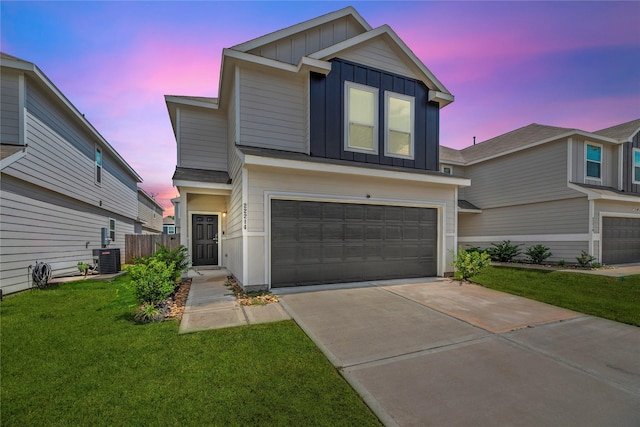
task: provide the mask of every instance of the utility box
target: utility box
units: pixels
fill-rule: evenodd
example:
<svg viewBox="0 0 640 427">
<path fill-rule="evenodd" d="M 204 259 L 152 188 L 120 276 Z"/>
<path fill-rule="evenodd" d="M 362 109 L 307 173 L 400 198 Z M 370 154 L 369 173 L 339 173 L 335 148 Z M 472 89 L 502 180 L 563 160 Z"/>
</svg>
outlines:
<svg viewBox="0 0 640 427">
<path fill-rule="evenodd" d="M 117 273 L 121 271 L 121 267 L 120 248 L 112 248 L 106 249 L 93 249 L 93 257 L 95 261 L 97 257 L 98 270 L 99 274 L 110 274 Z"/>
<path fill-rule="evenodd" d="M 103 248 L 109 245 L 110 242 L 108 229 L 106 227 L 102 227 L 101 230 L 101 244 Z"/>
</svg>

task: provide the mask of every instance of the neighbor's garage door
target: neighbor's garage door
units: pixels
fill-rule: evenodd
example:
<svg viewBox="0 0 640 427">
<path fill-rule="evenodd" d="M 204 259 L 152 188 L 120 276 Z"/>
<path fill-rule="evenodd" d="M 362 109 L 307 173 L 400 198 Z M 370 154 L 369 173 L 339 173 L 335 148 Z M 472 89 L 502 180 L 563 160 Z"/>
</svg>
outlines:
<svg viewBox="0 0 640 427">
<path fill-rule="evenodd" d="M 631 218 L 603 217 L 602 244 L 603 253 L 602 258 L 603 263 L 608 264 L 619 264 L 640 262 L 640 218 Z"/>
<path fill-rule="evenodd" d="M 437 275 L 437 209 L 424 208 L 281 200 L 272 200 L 271 221 L 271 274 L 272 286 L 277 287 L 315 284 L 432 276 Z"/>
</svg>

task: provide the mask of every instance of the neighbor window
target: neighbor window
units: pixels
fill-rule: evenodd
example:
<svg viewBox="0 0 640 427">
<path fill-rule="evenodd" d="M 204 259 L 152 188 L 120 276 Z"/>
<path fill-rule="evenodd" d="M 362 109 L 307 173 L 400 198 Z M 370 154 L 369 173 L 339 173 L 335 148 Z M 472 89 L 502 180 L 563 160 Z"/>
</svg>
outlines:
<svg viewBox="0 0 640 427">
<path fill-rule="evenodd" d="M 413 159 L 414 155 L 414 99 L 413 97 L 390 92 L 385 92 L 385 155 L 393 157 L 397 157 Z"/>
<path fill-rule="evenodd" d="M 633 183 L 636 184 L 640 184 L 640 148 L 634 148 L 633 151 L 633 165 L 632 169 L 633 177 Z"/>
<path fill-rule="evenodd" d="M 585 154 L 586 162 L 586 171 L 585 175 L 587 179 L 601 179 L 602 171 L 602 146 L 587 143 L 586 146 L 586 156 Z"/>
<path fill-rule="evenodd" d="M 115 241 L 116 224 L 116 220 L 110 218 L 109 221 L 109 238 L 111 241 Z"/>
<path fill-rule="evenodd" d="M 96 147 L 95 152 L 95 181 L 97 184 L 101 184 L 102 180 L 102 156 L 101 149 Z"/>
<path fill-rule="evenodd" d="M 452 175 L 452 168 L 449 166 L 443 166 L 442 168 L 442 172 L 446 174 Z"/>
<path fill-rule="evenodd" d="M 346 81 L 345 86 L 345 150 L 365 153 L 370 154 L 378 154 L 378 89 L 371 87 L 362 85 Z"/>
</svg>

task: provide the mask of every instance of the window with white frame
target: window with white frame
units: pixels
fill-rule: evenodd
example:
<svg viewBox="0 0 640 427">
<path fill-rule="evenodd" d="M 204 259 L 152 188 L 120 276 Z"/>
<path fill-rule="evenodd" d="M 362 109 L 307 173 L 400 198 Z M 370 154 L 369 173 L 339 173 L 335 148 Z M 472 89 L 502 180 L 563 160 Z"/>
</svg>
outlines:
<svg viewBox="0 0 640 427">
<path fill-rule="evenodd" d="M 370 154 L 378 154 L 378 89 L 371 87 L 347 81 L 345 81 L 345 150 Z"/>
<path fill-rule="evenodd" d="M 597 144 L 587 143 L 585 147 L 585 178 L 590 179 L 600 180 L 602 176 L 602 146 Z"/>
<path fill-rule="evenodd" d="M 115 241 L 116 225 L 116 220 L 111 218 L 109 220 L 109 238 L 112 242 Z"/>
<path fill-rule="evenodd" d="M 397 157 L 410 159 L 414 159 L 414 97 L 409 96 L 386 91 L 385 94 L 385 155 L 392 157 Z"/>
<path fill-rule="evenodd" d="M 633 151 L 633 166 L 632 168 L 633 180 L 632 180 L 634 184 L 640 184 L 640 148 L 634 148 Z"/>
<path fill-rule="evenodd" d="M 96 147 L 95 150 L 95 183 L 97 184 L 101 184 L 102 180 L 102 152 L 100 148 Z"/>
</svg>

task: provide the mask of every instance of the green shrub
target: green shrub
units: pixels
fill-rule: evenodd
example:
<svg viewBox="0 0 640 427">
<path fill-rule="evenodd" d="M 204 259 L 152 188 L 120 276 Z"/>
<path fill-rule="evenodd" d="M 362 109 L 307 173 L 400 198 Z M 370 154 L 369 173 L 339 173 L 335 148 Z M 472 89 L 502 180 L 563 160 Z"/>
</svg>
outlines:
<svg viewBox="0 0 640 427">
<path fill-rule="evenodd" d="M 510 242 L 510 240 L 505 240 L 500 243 L 494 243 L 490 244 L 494 247 L 488 249 L 488 253 L 493 261 L 504 262 L 511 262 L 513 259 L 521 254 L 519 247 L 522 245 L 515 245 Z"/>
<path fill-rule="evenodd" d="M 583 250 L 582 252 L 581 250 L 581 256 L 577 257 L 576 258 L 577 262 L 580 267 L 590 267 L 592 262 L 596 259 L 595 257 L 591 255 L 587 252 Z"/>
<path fill-rule="evenodd" d="M 165 317 L 163 311 L 153 304 L 142 304 L 136 311 L 134 314 L 134 320 L 138 323 L 144 324 L 149 323 L 162 321 Z"/>
<path fill-rule="evenodd" d="M 541 264 L 548 258 L 553 254 L 549 250 L 549 248 L 543 245 L 535 245 L 527 248 L 526 253 L 528 260 L 532 263 L 537 264 Z"/>
<path fill-rule="evenodd" d="M 454 255 L 453 263 L 456 271 L 456 278 L 466 280 L 480 273 L 485 267 L 489 266 L 491 261 L 490 257 L 487 253 L 474 250 L 465 250 L 459 247 L 458 254 Z"/>
<path fill-rule="evenodd" d="M 146 263 L 141 263 L 133 265 L 128 269 L 136 297 L 141 304 L 149 304 L 156 305 L 170 296 L 175 288 L 174 265 L 165 263 L 156 259 L 151 259 Z"/>
<path fill-rule="evenodd" d="M 562 267 L 566 266 L 566 261 L 564 260 L 559 260 L 557 263 L 558 266 Z"/>
<path fill-rule="evenodd" d="M 155 254 L 151 258 L 164 262 L 168 265 L 174 264 L 174 279 L 179 279 L 182 273 L 188 270 L 190 263 L 188 254 L 188 250 L 184 245 L 180 245 L 173 250 L 169 250 L 167 246 L 158 243 L 158 248 Z"/>
</svg>

